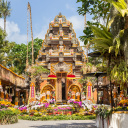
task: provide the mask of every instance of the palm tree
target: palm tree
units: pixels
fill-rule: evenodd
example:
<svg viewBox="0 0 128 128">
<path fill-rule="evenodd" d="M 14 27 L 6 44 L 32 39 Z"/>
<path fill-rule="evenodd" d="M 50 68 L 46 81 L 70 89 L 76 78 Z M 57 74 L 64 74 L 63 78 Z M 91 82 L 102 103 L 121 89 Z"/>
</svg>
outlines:
<svg viewBox="0 0 128 128">
<path fill-rule="evenodd" d="M 6 19 L 9 15 L 10 16 L 11 9 L 10 8 L 10 2 L 9 2 L 2 0 L 0 3 L 0 12 L 2 16 L 4 19 L 4 32 L 6 32 Z"/>
</svg>

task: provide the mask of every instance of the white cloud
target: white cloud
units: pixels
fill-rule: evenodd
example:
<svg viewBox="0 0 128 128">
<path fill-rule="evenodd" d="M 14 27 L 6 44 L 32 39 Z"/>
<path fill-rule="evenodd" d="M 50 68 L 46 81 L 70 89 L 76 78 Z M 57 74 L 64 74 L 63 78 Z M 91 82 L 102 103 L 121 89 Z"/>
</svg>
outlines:
<svg viewBox="0 0 128 128">
<path fill-rule="evenodd" d="M 84 17 L 83 16 L 75 15 L 73 16 L 72 16 L 66 19 L 68 19 L 71 23 L 72 21 L 73 27 L 73 29 L 76 31 L 85 29 L 84 28 Z"/>
<path fill-rule="evenodd" d="M 20 29 L 17 23 L 16 23 L 12 21 L 7 21 L 6 24 L 6 29 L 7 35 L 6 39 L 10 41 L 10 42 L 13 41 L 19 44 L 23 43 L 27 43 L 27 34 L 22 34 L 20 33 Z M 38 37 L 40 39 L 44 39 L 45 37 L 46 32 L 47 34 L 47 30 L 49 26 L 48 24 L 44 26 L 43 26 L 40 32 L 33 32 L 34 35 L 34 39 Z M 2 19 L 0 19 L 0 26 L 3 30 L 4 28 L 4 20 Z M 31 34 L 29 30 L 29 37 L 28 41 L 32 40 L 31 39 Z"/>
<path fill-rule="evenodd" d="M 76 11 L 76 9 L 72 6 L 68 4 L 66 4 L 66 9 L 73 11 Z"/>
<path fill-rule="evenodd" d="M 26 34 L 21 34 L 20 29 L 17 23 L 16 23 L 12 21 L 8 21 L 7 19 L 6 26 L 7 38 L 5 38 L 11 42 L 12 41 L 13 41 L 19 44 L 22 43 L 26 43 L 27 41 L 27 34 L 25 33 Z M 82 33 L 84 26 L 84 17 L 77 15 L 73 15 L 75 16 L 72 16 L 66 19 L 68 19 L 71 23 L 72 21 L 73 27 L 73 28 L 75 31 L 78 37 L 79 37 L 79 34 Z M 43 39 L 45 39 L 45 34 L 46 34 L 49 27 L 48 23 L 44 26 L 43 26 L 40 32 L 36 32 L 32 33 L 34 34 L 34 39 L 38 37 L 38 38 Z M 4 28 L 4 23 L 3 19 L 0 19 L 0 27 Z M 29 41 L 31 40 L 31 36 L 29 31 Z M 83 45 L 83 44 L 80 40 L 80 44 Z"/>
<path fill-rule="evenodd" d="M 6 27 L 7 37 L 6 39 L 10 41 L 13 41 L 20 44 L 21 43 L 26 43 L 27 41 L 27 36 L 25 34 L 21 34 L 20 32 L 20 28 L 19 28 L 18 24 L 14 23 L 16 22 L 11 21 L 7 21 L 6 23 Z M 4 20 L 2 19 L 0 19 L 0 25 L 4 30 Z"/>
</svg>

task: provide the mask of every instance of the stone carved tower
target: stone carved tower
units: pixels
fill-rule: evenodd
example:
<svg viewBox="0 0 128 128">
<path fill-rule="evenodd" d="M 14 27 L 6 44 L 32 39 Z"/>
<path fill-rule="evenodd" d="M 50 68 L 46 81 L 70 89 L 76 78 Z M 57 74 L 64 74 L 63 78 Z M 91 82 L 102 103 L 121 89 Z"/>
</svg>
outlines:
<svg viewBox="0 0 128 128">
<path fill-rule="evenodd" d="M 77 81 L 81 78 L 82 74 L 82 71 L 81 71 L 83 63 L 85 62 L 85 55 L 83 51 L 77 38 L 76 39 L 76 34 L 72 26 L 73 26 L 71 22 L 66 19 L 65 15 L 64 17 L 61 13 L 55 17 L 54 21 L 53 21 L 49 24 L 49 28 L 45 36 L 45 39 L 42 44 L 42 48 L 39 50 L 39 54 L 37 57 L 36 63 L 37 65 L 41 65 L 50 70 L 50 74 L 52 75 L 56 75 L 57 76 L 57 80 L 54 80 L 54 82 L 52 84 L 53 79 L 48 81 L 50 82 L 49 84 L 55 89 L 56 95 L 55 99 L 59 102 L 60 102 L 63 100 L 67 100 L 69 99 L 68 95 L 68 91 L 72 88 L 71 92 L 72 90 L 73 92 L 73 87 L 70 85 L 75 85 L 79 87 L 79 88 L 83 88 L 82 87 Z M 69 79 L 68 79 L 67 75 L 75 75 L 75 80 Z M 42 79 L 47 79 L 48 76 L 44 75 L 46 76 L 42 76 Z M 46 86 L 46 84 L 42 86 L 42 90 L 43 90 L 43 86 Z M 40 92 L 43 93 L 41 92 L 45 93 L 45 91 Z M 81 89 L 77 90 L 80 91 Z M 76 90 L 75 93 L 77 93 Z M 76 81 L 75 83 L 73 82 Z"/>
</svg>

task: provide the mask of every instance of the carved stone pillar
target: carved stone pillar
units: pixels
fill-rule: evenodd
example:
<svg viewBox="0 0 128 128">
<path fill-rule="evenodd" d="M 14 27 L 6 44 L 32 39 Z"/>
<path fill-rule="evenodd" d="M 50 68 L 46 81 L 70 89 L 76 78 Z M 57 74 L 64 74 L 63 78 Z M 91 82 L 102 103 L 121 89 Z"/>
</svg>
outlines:
<svg viewBox="0 0 128 128">
<path fill-rule="evenodd" d="M 58 78 L 57 80 L 56 93 L 56 98 L 57 102 L 62 102 L 62 89 L 61 78 Z"/>
</svg>

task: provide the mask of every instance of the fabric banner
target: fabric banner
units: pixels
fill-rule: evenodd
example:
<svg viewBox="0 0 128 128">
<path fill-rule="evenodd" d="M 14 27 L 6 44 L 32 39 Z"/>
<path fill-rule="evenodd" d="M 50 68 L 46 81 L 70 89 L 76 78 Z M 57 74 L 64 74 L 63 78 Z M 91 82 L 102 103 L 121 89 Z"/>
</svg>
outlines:
<svg viewBox="0 0 128 128">
<path fill-rule="evenodd" d="M 91 97 L 91 86 L 88 86 L 88 97 Z"/>
<path fill-rule="evenodd" d="M 33 85 L 31 88 L 31 98 L 34 98 L 34 96 L 35 90 L 34 92 L 35 88 Z"/>
</svg>

